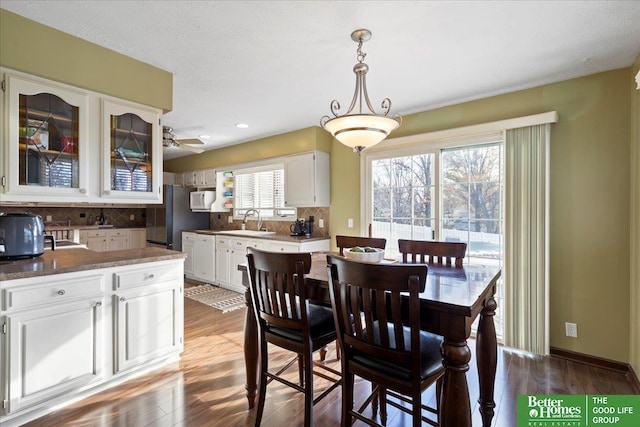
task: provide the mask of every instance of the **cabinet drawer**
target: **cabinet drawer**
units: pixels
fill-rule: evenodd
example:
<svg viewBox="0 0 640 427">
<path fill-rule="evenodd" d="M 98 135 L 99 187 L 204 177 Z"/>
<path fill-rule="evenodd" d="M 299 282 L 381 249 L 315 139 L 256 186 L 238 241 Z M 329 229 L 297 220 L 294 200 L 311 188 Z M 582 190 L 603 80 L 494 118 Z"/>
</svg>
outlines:
<svg viewBox="0 0 640 427">
<path fill-rule="evenodd" d="M 178 268 L 174 265 L 168 265 L 164 266 L 148 266 L 139 269 L 120 272 L 114 274 L 114 283 L 115 289 L 121 289 L 152 284 L 180 277 Z"/>
<path fill-rule="evenodd" d="M 233 239 L 230 241 L 231 249 L 236 250 L 246 250 L 248 241 L 244 240 L 239 240 Z"/>
<path fill-rule="evenodd" d="M 269 251 L 278 252 L 299 252 L 300 248 L 300 246 L 296 244 L 280 243 L 269 243 L 271 244 L 267 247 Z"/>
<path fill-rule="evenodd" d="M 230 248 L 231 246 L 231 239 L 223 237 L 217 237 L 216 240 L 216 247 L 223 247 Z"/>
<path fill-rule="evenodd" d="M 120 236 L 128 236 L 129 234 L 129 230 L 110 230 L 109 232 L 109 236 L 111 237 Z"/>
<path fill-rule="evenodd" d="M 90 230 L 85 232 L 88 238 L 97 237 L 106 237 L 107 235 L 107 231 L 105 230 Z"/>
<path fill-rule="evenodd" d="M 100 294 L 104 292 L 104 275 L 93 275 L 79 278 L 70 278 L 47 281 L 47 283 L 31 285 L 22 285 L 18 287 L 5 289 L 3 310 L 17 309 L 35 306 L 43 304 L 62 303 L 80 297 Z"/>
<path fill-rule="evenodd" d="M 194 233 L 183 233 L 182 235 L 182 239 L 188 241 L 194 241 L 196 236 L 196 234 Z"/>
</svg>

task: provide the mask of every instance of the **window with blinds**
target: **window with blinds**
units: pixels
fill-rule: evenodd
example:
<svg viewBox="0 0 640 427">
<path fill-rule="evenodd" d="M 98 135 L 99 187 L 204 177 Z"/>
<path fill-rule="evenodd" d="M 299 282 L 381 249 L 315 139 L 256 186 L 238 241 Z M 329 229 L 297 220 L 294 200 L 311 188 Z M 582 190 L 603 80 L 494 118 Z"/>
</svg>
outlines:
<svg viewBox="0 0 640 427">
<path fill-rule="evenodd" d="M 285 208 L 284 203 L 284 164 L 276 164 L 262 167 L 234 171 L 235 182 L 234 207 L 234 216 L 239 217 L 244 216 L 245 212 L 250 209 L 255 209 L 259 211 L 262 219 L 269 218 L 285 218 L 294 217 L 296 212 L 294 208 Z"/>
</svg>

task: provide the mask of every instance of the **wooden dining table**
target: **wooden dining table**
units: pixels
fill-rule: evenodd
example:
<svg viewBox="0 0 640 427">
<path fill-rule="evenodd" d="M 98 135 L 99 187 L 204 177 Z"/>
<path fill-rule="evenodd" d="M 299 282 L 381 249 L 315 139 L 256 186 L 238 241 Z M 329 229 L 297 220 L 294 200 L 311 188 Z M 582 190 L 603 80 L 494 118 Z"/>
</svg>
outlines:
<svg viewBox="0 0 640 427">
<path fill-rule="evenodd" d="M 497 359 L 497 342 L 493 317 L 497 306 L 494 296 L 501 270 L 498 266 L 480 265 L 467 265 L 459 268 L 428 263 L 428 271 L 425 289 L 420 295 L 421 305 L 421 328 L 444 337 L 441 352 L 445 371 L 439 411 L 440 424 L 444 427 L 462 427 L 471 426 L 471 408 L 466 373 L 469 369 L 471 351 L 467 343 L 472 331 L 472 325 L 478 316 L 480 317 L 476 333 L 476 345 L 475 354 L 478 370 L 480 396 L 478 402 L 483 425 L 489 427 L 494 414 L 494 387 Z M 257 390 L 257 378 L 259 347 L 256 320 L 249 288 L 249 279 L 246 265 L 238 265 L 239 270 L 243 271 L 243 282 L 247 289 L 245 295 L 247 306 L 244 329 L 244 347 L 246 370 L 246 393 L 250 408 L 254 407 Z M 312 300 L 330 303 L 326 253 L 313 253 L 311 270 L 306 279 L 307 293 Z"/>
</svg>

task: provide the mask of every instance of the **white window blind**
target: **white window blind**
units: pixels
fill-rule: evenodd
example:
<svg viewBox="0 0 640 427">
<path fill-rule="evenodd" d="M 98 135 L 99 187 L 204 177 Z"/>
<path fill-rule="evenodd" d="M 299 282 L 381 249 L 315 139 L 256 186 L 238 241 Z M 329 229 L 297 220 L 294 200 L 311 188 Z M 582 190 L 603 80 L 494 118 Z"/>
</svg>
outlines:
<svg viewBox="0 0 640 427">
<path fill-rule="evenodd" d="M 284 164 L 276 164 L 261 167 L 234 171 L 235 179 L 235 201 L 234 205 L 235 209 L 234 216 L 242 216 L 248 209 L 255 209 L 259 211 L 262 219 L 267 218 L 295 216 L 295 209 L 284 207 Z"/>
</svg>

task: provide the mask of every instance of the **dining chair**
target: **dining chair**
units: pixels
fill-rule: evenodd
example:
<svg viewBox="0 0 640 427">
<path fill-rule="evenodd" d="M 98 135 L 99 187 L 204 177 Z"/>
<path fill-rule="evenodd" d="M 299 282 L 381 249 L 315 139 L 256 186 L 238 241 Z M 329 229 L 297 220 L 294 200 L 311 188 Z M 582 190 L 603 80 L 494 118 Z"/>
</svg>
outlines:
<svg viewBox="0 0 640 427">
<path fill-rule="evenodd" d="M 313 406 L 341 384 L 341 373 L 313 360 L 313 353 L 337 339 L 331 307 L 310 304 L 306 294 L 305 275 L 309 273 L 311 265 L 311 253 L 279 253 L 263 251 L 250 247 L 247 254 L 250 282 L 250 288 L 255 315 L 257 321 L 260 346 L 260 356 L 258 404 L 255 421 L 256 426 L 260 425 L 266 398 L 266 387 L 269 382 L 276 380 L 304 394 L 304 426 L 313 426 Z M 276 373 L 269 372 L 268 343 L 296 353 L 297 357 Z M 323 374 L 318 374 L 334 383 L 313 399 L 313 365 L 325 369 L 338 378 Z M 297 360 L 299 364 L 300 384 L 295 384 L 280 375 Z"/>
<path fill-rule="evenodd" d="M 385 249 L 386 243 L 386 239 L 384 238 L 363 237 L 357 236 L 352 236 L 336 235 L 336 244 L 339 249 L 339 254 L 344 256 L 344 248 L 349 248 L 357 246 L 364 247 L 368 246 L 374 248 Z"/>
<path fill-rule="evenodd" d="M 338 338 L 343 354 L 341 361 L 343 378 L 342 409 L 341 426 L 351 426 L 353 418 L 374 426 L 380 426 L 375 420 L 364 415 L 364 409 L 380 395 L 381 420 L 386 423 L 386 403 L 412 415 L 414 427 L 421 426 L 423 422 L 438 426 L 437 422 L 422 415 L 422 409 L 437 414 L 437 410 L 422 404 L 422 392 L 443 376 L 444 372 L 440 350 L 443 338 L 420 329 L 420 315 L 421 309 L 419 295 L 425 288 L 428 267 L 423 264 L 375 264 L 361 263 L 333 255 L 327 255 L 329 288 Z M 372 393 L 358 410 L 354 410 L 354 379 L 356 375 L 372 383 Z M 406 407 L 401 403 L 410 403 L 410 407 Z"/>
<path fill-rule="evenodd" d="M 398 239 L 399 252 L 402 254 L 402 263 L 434 263 L 451 266 L 453 261 L 455 267 L 463 267 L 463 260 L 466 254 L 467 244 L 463 242 L 424 241 L 421 240 L 410 240 Z"/>
</svg>

